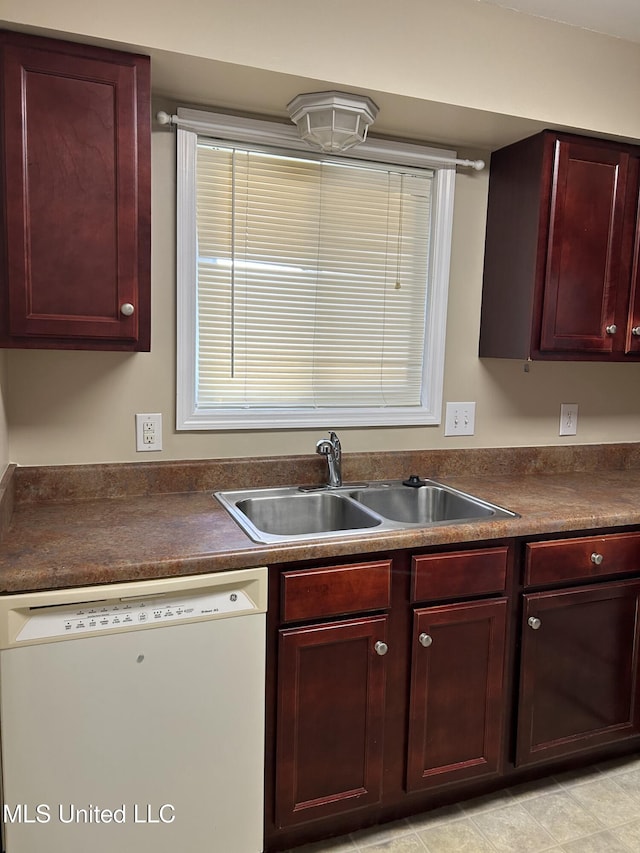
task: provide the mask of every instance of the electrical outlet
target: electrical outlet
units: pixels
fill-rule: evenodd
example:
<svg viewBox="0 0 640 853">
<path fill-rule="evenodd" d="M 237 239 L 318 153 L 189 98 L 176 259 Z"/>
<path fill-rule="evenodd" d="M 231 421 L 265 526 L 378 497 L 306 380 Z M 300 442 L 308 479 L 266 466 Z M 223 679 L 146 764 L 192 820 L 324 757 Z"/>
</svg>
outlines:
<svg viewBox="0 0 640 853">
<path fill-rule="evenodd" d="M 561 404 L 559 435 L 577 435 L 578 411 L 578 404 L 572 403 L 570 404 Z"/>
<path fill-rule="evenodd" d="M 161 413 L 141 413 L 135 415 L 136 421 L 136 451 L 158 451 L 162 450 L 162 417 Z"/>
<path fill-rule="evenodd" d="M 461 402 L 457 403 L 446 403 L 445 436 L 466 435 L 474 435 L 475 429 L 475 402 Z"/>
</svg>

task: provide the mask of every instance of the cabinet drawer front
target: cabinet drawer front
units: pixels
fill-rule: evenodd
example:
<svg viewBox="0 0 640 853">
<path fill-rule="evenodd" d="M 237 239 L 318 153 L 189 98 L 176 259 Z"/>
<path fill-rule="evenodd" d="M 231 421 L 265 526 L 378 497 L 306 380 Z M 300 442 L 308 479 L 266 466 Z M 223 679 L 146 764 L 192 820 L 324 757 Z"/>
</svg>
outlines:
<svg viewBox="0 0 640 853">
<path fill-rule="evenodd" d="M 389 608 L 390 602 L 391 561 L 385 560 L 358 564 L 326 567 L 285 572 L 282 577 L 282 621 L 287 622 Z"/>
<path fill-rule="evenodd" d="M 412 601 L 501 592 L 505 590 L 508 548 L 504 546 L 473 551 L 463 551 L 433 555 L 417 556 L 413 558 L 412 587 Z"/>
<path fill-rule="evenodd" d="M 601 576 L 637 571 L 640 567 L 640 533 L 606 535 L 601 537 L 586 537 L 548 542 L 529 543 L 526 547 L 525 585 L 538 585 L 573 580 L 588 579 Z"/>
</svg>

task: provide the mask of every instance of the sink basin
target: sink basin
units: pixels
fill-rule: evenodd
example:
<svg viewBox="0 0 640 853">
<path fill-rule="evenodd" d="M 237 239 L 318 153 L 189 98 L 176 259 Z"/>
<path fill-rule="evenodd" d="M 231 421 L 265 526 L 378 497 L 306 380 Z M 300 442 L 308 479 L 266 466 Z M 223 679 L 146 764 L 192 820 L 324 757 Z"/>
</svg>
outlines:
<svg viewBox="0 0 640 853">
<path fill-rule="evenodd" d="M 398 522 L 423 525 L 441 522 L 448 523 L 473 519 L 488 518 L 495 515 L 495 508 L 477 500 L 473 497 L 457 493 L 438 485 L 427 485 L 419 487 L 406 487 L 401 485 L 396 487 L 391 486 L 378 488 L 374 487 L 349 493 L 355 500 L 384 517 Z"/>
<path fill-rule="evenodd" d="M 287 542 L 375 532 L 381 532 L 502 518 L 515 518 L 518 514 L 431 480 L 423 481 L 419 487 L 406 486 L 399 480 L 347 485 L 337 488 L 304 489 L 293 487 L 216 492 L 215 496 L 246 533 L 255 541 L 264 543 Z"/>
<path fill-rule="evenodd" d="M 236 503 L 236 508 L 247 517 L 256 529 L 268 534 L 287 537 L 375 527 L 381 523 L 380 519 L 373 516 L 357 504 L 344 497 L 333 492 L 297 493 L 290 495 L 283 495 L 247 498 Z"/>
</svg>

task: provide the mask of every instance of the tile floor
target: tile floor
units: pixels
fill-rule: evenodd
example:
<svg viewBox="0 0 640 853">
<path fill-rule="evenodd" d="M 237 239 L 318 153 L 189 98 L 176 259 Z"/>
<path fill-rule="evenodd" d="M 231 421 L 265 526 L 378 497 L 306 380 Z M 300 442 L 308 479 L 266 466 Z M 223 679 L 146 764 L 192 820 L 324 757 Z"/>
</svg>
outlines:
<svg viewBox="0 0 640 853">
<path fill-rule="evenodd" d="M 546 851 L 560 853 L 640 853 L 640 757 L 630 757 L 594 766 L 582 771 L 557 775 L 545 780 L 514 787 L 498 793 L 409 818 L 386 826 L 359 831 L 347 836 L 296 848 L 295 853 L 427 853 L 539 853 Z"/>
</svg>

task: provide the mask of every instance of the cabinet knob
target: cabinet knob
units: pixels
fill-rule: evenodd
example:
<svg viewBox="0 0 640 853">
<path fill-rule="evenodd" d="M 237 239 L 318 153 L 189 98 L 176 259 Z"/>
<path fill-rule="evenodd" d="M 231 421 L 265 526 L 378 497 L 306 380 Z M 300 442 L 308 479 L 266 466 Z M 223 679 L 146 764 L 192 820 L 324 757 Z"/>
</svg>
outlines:
<svg viewBox="0 0 640 853">
<path fill-rule="evenodd" d="M 134 305 L 130 303 L 123 303 L 120 307 L 120 313 L 124 316 L 129 317 L 133 315 L 135 310 Z"/>
<path fill-rule="evenodd" d="M 640 336 L 640 326 L 634 326 L 631 331 L 633 336 Z"/>
<path fill-rule="evenodd" d="M 387 654 L 388 650 L 388 646 L 385 642 L 381 641 L 376 641 L 374 648 L 378 655 L 383 656 Z"/>
<path fill-rule="evenodd" d="M 541 626 L 541 620 L 537 617 L 533 617 L 533 616 L 528 618 L 528 625 L 534 630 L 538 630 Z"/>
<path fill-rule="evenodd" d="M 617 325 L 613 324 L 606 326 L 606 333 L 609 335 L 615 335 L 617 331 Z"/>
<path fill-rule="evenodd" d="M 604 558 L 602 554 L 597 553 L 593 552 L 591 556 L 591 560 L 594 564 L 598 566 L 602 564 Z"/>
<path fill-rule="evenodd" d="M 432 645 L 433 639 L 429 634 L 425 633 L 421 633 L 418 638 L 421 645 L 426 648 Z"/>
</svg>

